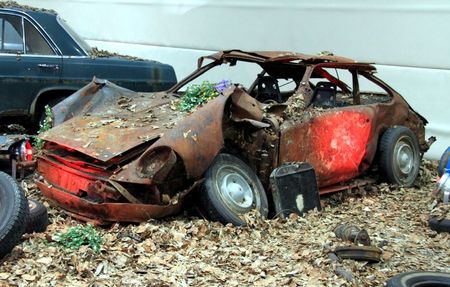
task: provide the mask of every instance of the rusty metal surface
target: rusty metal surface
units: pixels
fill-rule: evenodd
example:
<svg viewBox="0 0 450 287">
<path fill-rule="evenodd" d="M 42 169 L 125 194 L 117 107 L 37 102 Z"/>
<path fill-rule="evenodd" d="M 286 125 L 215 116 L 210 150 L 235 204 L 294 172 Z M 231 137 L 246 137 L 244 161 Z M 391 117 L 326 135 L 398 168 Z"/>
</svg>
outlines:
<svg viewBox="0 0 450 287">
<path fill-rule="evenodd" d="M 356 244 L 362 244 L 366 246 L 370 246 L 371 242 L 370 237 L 367 231 L 368 230 L 362 229 L 354 225 L 348 224 L 340 224 L 335 228 L 334 232 L 337 238 L 339 238 L 342 240 L 346 241 L 350 241 Z"/>
<path fill-rule="evenodd" d="M 183 113 L 175 111 L 171 108 L 171 101 L 176 99 L 164 93 L 143 94 L 130 91 L 107 82 L 102 85 L 93 82 L 84 88 L 59 104 L 55 106 L 54 111 L 56 123 L 65 122 L 42 134 L 41 138 L 78 151 L 102 161 L 107 161 L 137 146 L 156 139 L 160 137 L 184 117 Z"/>
<path fill-rule="evenodd" d="M 312 164 L 317 174 L 318 184 L 321 189 L 328 186 L 354 178 L 369 168 L 375 156 L 380 134 L 386 129 L 394 125 L 404 125 L 412 129 L 418 136 L 420 142 L 425 139 L 420 135 L 424 132 L 424 123 L 420 121 L 419 117 L 411 112 L 407 103 L 396 91 L 390 90 L 392 98 L 391 102 L 351 106 L 328 110 L 315 110 L 308 107 L 309 103 L 310 97 L 302 97 L 308 100 L 296 111 L 300 116 L 291 115 L 290 119 L 282 123 L 281 130 L 279 164 L 294 161 L 306 161 Z M 312 67 L 304 74 L 306 79 L 314 72 Z M 341 64 L 325 63 L 316 66 L 329 65 L 341 66 Z M 305 92 L 311 90 L 306 87 L 301 87 Z M 382 82 L 368 74 L 375 81 Z"/>
<path fill-rule="evenodd" d="M 169 146 L 182 158 L 188 178 L 197 178 L 201 176 L 222 148 L 224 144 L 222 129 L 222 122 L 225 103 L 226 103 L 233 90 L 228 90 L 225 94 L 218 97 L 211 101 L 182 121 L 173 129 L 168 132 L 150 148 L 165 146 Z M 143 158 L 141 157 L 138 162 Z"/>
<path fill-rule="evenodd" d="M 102 203 L 100 204 L 85 200 L 77 196 L 51 185 L 48 185 L 41 181 L 37 181 L 37 185 L 40 191 L 49 199 L 64 209 L 68 211 L 88 218 L 100 220 L 106 222 L 142 222 L 152 218 L 159 218 L 173 214 L 179 211 L 181 206 L 181 200 L 176 203 L 169 205 L 135 204 L 129 203 Z"/>
<path fill-rule="evenodd" d="M 304 63 L 336 62 L 345 63 L 356 63 L 356 61 L 349 58 L 342 57 L 338 56 L 328 55 L 311 55 L 286 51 L 260 51 L 246 52 L 239 50 L 231 50 L 227 51 L 222 51 L 200 58 L 198 66 L 201 66 L 203 59 L 219 60 L 230 59 L 237 59 L 255 62 L 281 62 L 300 61 Z"/>
<path fill-rule="evenodd" d="M 339 184 L 323 187 L 318 191 L 321 196 L 324 195 L 333 193 L 346 190 L 350 190 L 354 188 L 360 188 L 369 184 L 373 184 L 377 181 L 374 179 L 356 179 L 354 180 L 349 181 L 351 182 L 346 182 L 346 184 Z"/>
<path fill-rule="evenodd" d="M 45 196 L 69 212 L 79 216 L 82 220 L 96 221 L 100 223 L 124 221 L 127 222 L 141 222 L 153 218 L 162 217 L 179 212 L 184 196 L 197 186 L 201 181 L 197 181 L 186 189 L 177 193 L 175 197 L 171 198 L 168 202 L 144 203 L 132 196 L 134 200 L 122 200 L 123 190 L 117 190 L 118 183 L 97 174 L 90 174 L 85 171 L 81 171 L 50 160 L 45 160 L 41 156 L 38 171 L 40 177 L 36 182 L 38 187 Z M 151 186 L 147 186 L 149 194 L 153 190 Z M 129 196 L 127 189 L 121 186 Z M 107 183 L 112 184 L 107 187 Z"/>
<path fill-rule="evenodd" d="M 379 262 L 381 259 L 382 250 L 380 248 L 373 246 L 347 246 L 343 247 L 336 247 L 334 251 L 339 258 L 344 259 L 350 259 L 362 261 Z"/>
<path fill-rule="evenodd" d="M 304 123 L 290 127 L 282 132 L 280 143 L 280 163 L 289 162 L 308 162 L 312 164 L 316 172 L 319 187 L 321 187 L 344 181 L 353 178 L 360 172 L 359 167 L 366 153 L 366 147 L 372 127 L 371 119 L 374 113 L 370 110 L 364 111 L 349 109 L 350 110 L 328 111 L 323 113 Z"/>
</svg>

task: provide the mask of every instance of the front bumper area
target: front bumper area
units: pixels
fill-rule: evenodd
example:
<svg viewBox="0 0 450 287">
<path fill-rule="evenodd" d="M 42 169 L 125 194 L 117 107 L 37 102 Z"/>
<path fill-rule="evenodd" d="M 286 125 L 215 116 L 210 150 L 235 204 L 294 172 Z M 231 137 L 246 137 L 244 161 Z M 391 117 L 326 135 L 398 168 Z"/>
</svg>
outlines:
<svg viewBox="0 0 450 287">
<path fill-rule="evenodd" d="M 179 193 L 178 197 L 166 204 L 131 203 L 124 198 L 113 194 L 115 190 L 104 193 L 104 198 L 100 200 L 93 200 L 88 193 L 91 187 L 111 180 L 107 174 L 102 174 L 90 173 L 62 163 L 47 157 L 38 157 L 37 168 L 38 177 L 37 175 L 36 183 L 40 191 L 49 199 L 54 203 L 64 209 L 70 215 L 82 220 L 98 224 L 105 224 L 113 222 L 142 222 L 152 218 L 159 218 L 173 214 L 178 212 L 181 208 L 182 199 L 195 185 L 185 191 Z"/>
<path fill-rule="evenodd" d="M 142 222 L 154 218 L 159 218 L 176 213 L 181 209 L 181 201 L 179 201 L 175 204 L 167 205 L 134 204 L 130 203 L 94 203 L 79 197 L 71 193 L 65 191 L 53 185 L 45 183 L 42 179 L 36 182 L 40 191 L 50 200 L 65 210 L 69 212 L 69 214 L 86 221 L 91 221 L 98 224 L 105 224 L 113 222 Z"/>
</svg>

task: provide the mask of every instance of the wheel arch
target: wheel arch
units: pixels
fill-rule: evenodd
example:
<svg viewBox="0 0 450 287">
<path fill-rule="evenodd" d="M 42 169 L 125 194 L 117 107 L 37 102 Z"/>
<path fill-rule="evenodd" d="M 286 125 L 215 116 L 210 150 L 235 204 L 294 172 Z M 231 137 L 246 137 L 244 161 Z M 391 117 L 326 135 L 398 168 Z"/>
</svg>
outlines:
<svg viewBox="0 0 450 287">
<path fill-rule="evenodd" d="M 41 112 L 43 111 L 45 105 L 49 103 L 53 99 L 60 99 L 68 97 L 79 89 L 79 87 L 71 86 L 55 86 L 53 87 L 48 87 L 43 89 L 38 92 L 32 103 L 30 107 L 29 113 L 31 116 L 32 122 L 35 123 L 39 120 Z"/>
</svg>

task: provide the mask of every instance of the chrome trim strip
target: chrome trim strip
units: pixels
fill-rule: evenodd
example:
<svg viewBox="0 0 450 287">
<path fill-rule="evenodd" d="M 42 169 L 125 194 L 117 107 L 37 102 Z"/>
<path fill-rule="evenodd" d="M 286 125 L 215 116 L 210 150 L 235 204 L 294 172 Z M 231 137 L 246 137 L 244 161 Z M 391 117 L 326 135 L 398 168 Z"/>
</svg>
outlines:
<svg viewBox="0 0 450 287">
<path fill-rule="evenodd" d="M 62 57 L 58 55 L 47 55 L 29 54 L 11 53 L 0 53 L 0 56 L 6 56 L 23 57 L 29 57 L 46 58 L 54 58 L 61 59 Z"/>
<path fill-rule="evenodd" d="M 29 54 L 11 53 L 4 53 L 0 52 L 0 56 L 8 56 L 19 57 L 17 56 L 24 57 L 29 57 L 54 58 L 59 58 L 57 59 L 64 58 L 62 59 L 77 58 L 81 59 L 86 58 L 92 58 L 89 56 L 69 56 L 51 55 L 45 55 Z"/>
<path fill-rule="evenodd" d="M 62 56 L 62 58 L 66 59 L 71 58 L 92 58 L 89 56 Z"/>
<path fill-rule="evenodd" d="M 22 32 L 22 41 L 23 47 L 22 54 L 25 54 L 26 47 L 25 34 L 24 22 L 24 18 L 19 16 L 16 16 L 21 18 Z"/>
</svg>

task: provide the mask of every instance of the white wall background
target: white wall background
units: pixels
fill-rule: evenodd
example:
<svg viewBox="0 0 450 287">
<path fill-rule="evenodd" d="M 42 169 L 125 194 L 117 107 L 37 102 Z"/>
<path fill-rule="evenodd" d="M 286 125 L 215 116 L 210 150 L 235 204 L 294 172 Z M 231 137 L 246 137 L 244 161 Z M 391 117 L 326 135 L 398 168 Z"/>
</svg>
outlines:
<svg viewBox="0 0 450 287">
<path fill-rule="evenodd" d="M 19 2 L 23 4 L 54 9 L 84 38 L 93 46 L 113 51 L 161 61 L 173 65 L 180 80 L 195 68 L 197 57 L 218 50 L 237 48 L 247 50 L 289 50 L 314 54 L 325 50 L 362 61 L 378 63 L 379 76 L 401 93 L 415 109 L 428 119 L 427 136 L 435 135 L 438 139 L 426 156 L 437 159 L 450 143 L 450 38 L 447 31 L 450 26 L 450 1 L 440 0 L 421 1 L 417 0 L 368 0 L 364 1 L 352 0 L 286 0 L 282 1 L 260 0 L 129 0 L 32 0 Z"/>
</svg>

